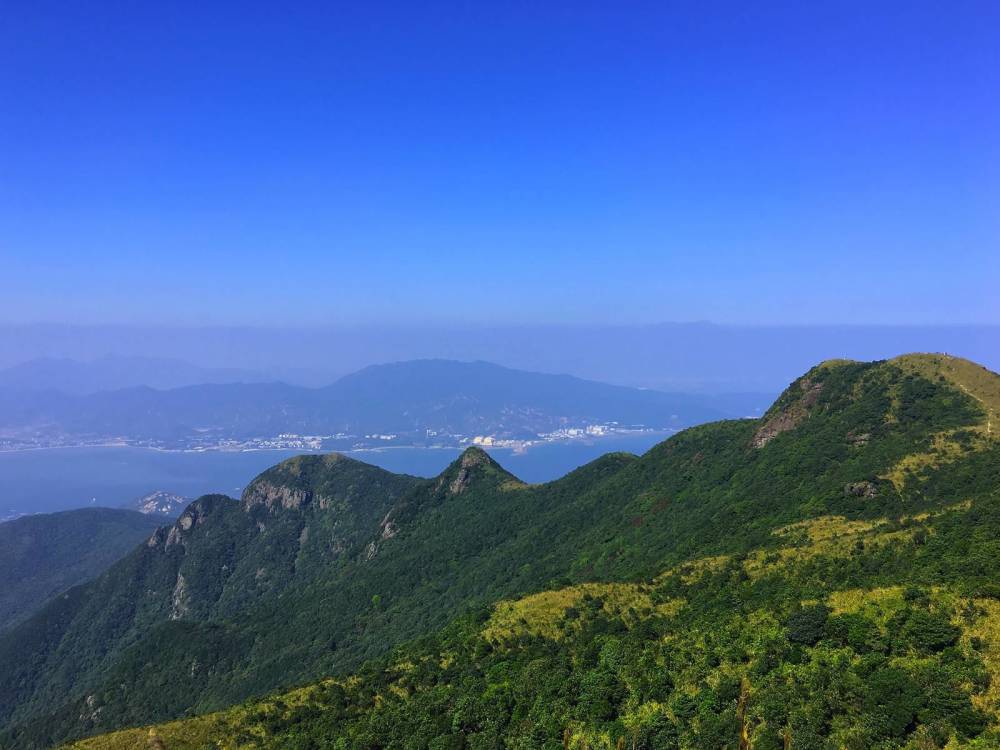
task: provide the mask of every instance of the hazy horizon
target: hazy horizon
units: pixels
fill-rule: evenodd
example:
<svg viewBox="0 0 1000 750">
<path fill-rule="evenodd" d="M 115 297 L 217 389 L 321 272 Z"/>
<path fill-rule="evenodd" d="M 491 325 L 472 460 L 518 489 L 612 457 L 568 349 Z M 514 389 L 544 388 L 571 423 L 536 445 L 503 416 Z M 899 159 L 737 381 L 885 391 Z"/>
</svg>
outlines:
<svg viewBox="0 0 1000 750">
<path fill-rule="evenodd" d="M 330 8 L 309 2 L 281 11 L 258 5 L 50 8 L 45 2 L 13 6 L 0 30 L 0 95 L 8 103 L 0 130 L 0 252 L 4 258 L 0 318 L 0 368 L 44 356 L 89 360 L 106 355 L 176 358 L 202 367 L 243 369 L 299 384 L 319 385 L 371 364 L 430 357 L 489 361 L 510 367 L 664 390 L 775 392 L 820 359 L 880 359 L 911 351 L 949 351 L 1000 370 L 1000 114 L 997 9 L 991 5 L 731 7 L 710 10 L 681 6 L 386 4 Z"/>
<path fill-rule="evenodd" d="M 882 326 L 842 325 L 736 326 L 702 322 L 649 325 L 395 326 L 259 327 L 30 324 L 0 326 L 0 369 L 44 357 L 91 361 L 107 356 L 174 359 L 204 368 L 235 369 L 263 378 L 303 385 L 320 386 L 370 365 L 425 358 L 486 361 L 517 369 L 570 375 L 610 383 L 667 390 L 714 393 L 749 391 L 775 393 L 818 361 L 835 358 L 866 360 L 883 359 L 914 351 L 944 352 L 970 359 L 1000 371 L 1000 326 Z"/>
</svg>

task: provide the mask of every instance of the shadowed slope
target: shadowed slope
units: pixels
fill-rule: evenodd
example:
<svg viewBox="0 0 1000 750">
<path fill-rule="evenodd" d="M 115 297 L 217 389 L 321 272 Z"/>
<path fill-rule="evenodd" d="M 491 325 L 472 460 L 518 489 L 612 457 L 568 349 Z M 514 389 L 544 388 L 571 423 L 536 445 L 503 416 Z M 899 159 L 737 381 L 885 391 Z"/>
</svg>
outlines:
<svg viewBox="0 0 1000 750">
<path fill-rule="evenodd" d="M 127 510 L 91 508 L 58 513 L 28 516 L 0 524 L 0 565 L 4 578 L 0 599 L 0 630 L 23 620 L 57 594 L 94 577 L 123 556 L 157 527 L 161 520 Z"/>
</svg>

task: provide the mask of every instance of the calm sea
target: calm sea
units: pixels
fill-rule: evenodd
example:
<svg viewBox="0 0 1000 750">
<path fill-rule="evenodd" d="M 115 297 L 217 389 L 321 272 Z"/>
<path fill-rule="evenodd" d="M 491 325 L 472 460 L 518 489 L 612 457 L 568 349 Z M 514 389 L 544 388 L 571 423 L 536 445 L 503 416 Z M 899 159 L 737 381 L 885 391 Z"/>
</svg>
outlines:
<svg viewBox="0 0 1000 750">
<path fill-rule="evenodd" d="M 263 470 L 301 451 L 197 452 L 169 452 L 138 448 L 101 447 L 56 449 L 0 453 L 0 520 L 18 514 L 55 511 L 95 505 L 117 507 L 156 489 L 191 497 L 216 491 L 237 497 L 244 486 Z M 555 479 L 609 451 L 627 451 L 640 454 L 667 437 L 663 434 L 644 434 L 603 438 L 590 442 L 578 441 L 537 445 L 520 454 L 507 449 L 490 449 L 490 453 L 500 464 L 526 482 L 541 482 Z M 352 451 L 352 457 L 395 471 L 421 476 L 435 476 L 461 452 L 457 449 L 407 448 Z"/>
</svg>

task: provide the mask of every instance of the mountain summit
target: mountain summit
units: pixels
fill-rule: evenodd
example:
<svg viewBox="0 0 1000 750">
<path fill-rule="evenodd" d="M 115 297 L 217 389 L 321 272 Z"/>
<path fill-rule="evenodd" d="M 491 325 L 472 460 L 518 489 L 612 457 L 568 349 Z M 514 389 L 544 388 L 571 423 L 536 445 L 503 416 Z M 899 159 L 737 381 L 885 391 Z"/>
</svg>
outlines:
<svg viewBox="0 0 1000 750">
<path fill-rule="evenodd" d="M 446 488 L 448 494 L 457 495 L 472 489 L 487 485 L 493 488 L 504 486 L 512 487 L 523 486 L 519 479 L 504 469 L 483 449 L 476 447 L 471 447 L 464 450 L 460 457 L 442 472 L 436 483 L 436 489 Z"/>
</svg>

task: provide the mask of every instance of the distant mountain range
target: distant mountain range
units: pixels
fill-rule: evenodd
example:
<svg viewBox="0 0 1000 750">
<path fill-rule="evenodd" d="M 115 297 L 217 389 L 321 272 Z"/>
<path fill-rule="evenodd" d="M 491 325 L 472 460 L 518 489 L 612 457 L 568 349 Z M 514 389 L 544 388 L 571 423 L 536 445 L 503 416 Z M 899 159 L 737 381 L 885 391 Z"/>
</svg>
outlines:
<svg viewBox="0 0 1000 750">
<path fill-rule="evenodd" d="M 725 398 L 662 392 L 604 384 L 568 376 L 525 372 L 483 362 L 420 360 L 367 367 L 324 388 L 308 388 L 278 383 L 201 384 L 166 390 L 140 387 L 82 395 L 8 388 L 0 390 L 0 439 L 32 442 L 115 439 L 181 447 L 286 434 L 359 438 L 367 436 L 397 444 L 454 442 L 455 436 L 493 436 L 510 439 L 528 439 L 560 429 L 606 424 L 673 430 L 722 417 L 745 416 L 766 405 L 770 398 L 758 394 L 730 395 Z M 310 447 L 347 448 L 350 444 L 336 443 Z"/>
<path fill-rule="evenodd" d="M 100 508 L 89 508 L 50 514 L 30 515 L 0 524 L 0 569 L 3 573 L 0 588 L 0 630 L 23 620 L 46 601 L 71 587 L 93 578 L 151 534 L 164 519 L 127 510 Z"/>
<path fill-rule="evenodd" d="M 169 389 L 211 383 L 261 382 L 268 379 L 258 373 L 234 368 L 206 368 L 176 359 L 133 356 L 107 356 L 87 362 L 64 358 L 37 358 L 0 370 L 0 388 L 22 391 L 56 391 L 61 393 L 79 395 L 144 386 L 156 389 Z"/>
<path fill-rule="evenodd" d="M 264 373 L 269 379 L 317 387 L 374 363 L 437 358 L 468 361 L 488 361 L 531 372 L 567 373 L 594 381 L 653 388 L 668 392 L 759 392 L 776 394 L 791 380 L 814 363 L 833 356 L 875 361 L 908 350 L 955 352 L 1000 371 L 1000 325 L 727 325 L 704 322 L 608 325 L 556 324 L 483 325 L 478 323 L 437 325 L 422 322 L 409 325 L 216 326 L 28 324 L 0 323 L 0 366 L 45 356 L 93 359 L 95 353 L 174 358 L 216 367 L 236 367 Z"/>
</svg>

